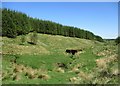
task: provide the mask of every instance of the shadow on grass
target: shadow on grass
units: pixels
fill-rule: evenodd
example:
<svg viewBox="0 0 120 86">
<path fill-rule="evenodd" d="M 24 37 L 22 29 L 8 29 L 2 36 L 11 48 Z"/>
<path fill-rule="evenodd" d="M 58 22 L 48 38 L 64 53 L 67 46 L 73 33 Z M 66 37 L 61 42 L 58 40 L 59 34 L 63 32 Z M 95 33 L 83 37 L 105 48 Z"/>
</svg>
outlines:
<svg viewBox="0 0 120 86">
<path fill-rule="evenodd" d="M 36 43 L 30 42 L 26 42 L 32 45 L 36 45 Z"/>
</svg>

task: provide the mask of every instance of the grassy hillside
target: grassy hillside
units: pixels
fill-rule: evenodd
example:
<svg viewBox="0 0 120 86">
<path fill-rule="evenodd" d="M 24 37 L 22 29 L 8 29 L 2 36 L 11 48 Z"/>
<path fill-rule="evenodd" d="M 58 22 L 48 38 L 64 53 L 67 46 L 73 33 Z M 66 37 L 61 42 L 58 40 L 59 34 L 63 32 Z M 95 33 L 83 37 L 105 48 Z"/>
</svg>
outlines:
<svg viewBox="0 0 120 86">
<path fill-rule="evenodd" d="M 10 52 L 9 53 L 15 52 L 13 53 L 18 54 L 16 53 L 21 54 L 19 53 L 24 54 L 36 54 L 34 53 L 39 54 L 49 54 L 56 51 L 56 52 L 61 53 L 65 51 L 66 49 L 75 48 L 73 49 L 87 48 L 93 46 L 94 46 L 94 42 L 89 40 L 76 38 L 69 37 L 59 36 L 57 35 L 55 36 L 43 34 L 38 34 L 38 40 L 37 45 L 34 46 L 29 44 L 29 43 L 26 42 L 30 42 L 30 35 L 32 34 L 28 34 L 26 37 L 26 41 L 25 45 L 20 45 L 21 41 L 20 38 L 21 40 L 21 36 L 16 37 L 18 38 L 12 39 L 4 37 L 3 38 L 4 43 L 3 47 L 3 51 L 6 53 Z"/>
<path fill-rule="evenodd" d="M 26 40 L 26 41 L 23 46 L 22 44 L 21 46 L 21 36 L 17 36 L 19 37 L 13 39 L 5 37 L 2 38 L 2 39 L 4 43 L 2 47 L 2 51 L 3 57 L 2 62 L 3 60 L 3 70 L 2 77 L 3 83 L 21 83 L 25 84 L 29 83 L 34 84 L 74 84 L 74 83 L 79 84 L 89 83 L 90 84 L 102 84 L 111 83 L 115 84 L 118 83 L 118 79 L 119 71 L 118 73 L 117 46 L 113 43 L 115 42 L 106 42 L 102 43 L 95 41 L 71 37 L 67 37 L 55 35 L 38 34 L 38 40 L 37 45 L 35 45 L 29 44 L 30 40 L 30 37 L 32 33 L 29 34 L 25 36 Z M 72 55 L 65 52 L 66 49 L 83 49 L 83 51 L 76 53 L 73 57 Z"/>
</svg>

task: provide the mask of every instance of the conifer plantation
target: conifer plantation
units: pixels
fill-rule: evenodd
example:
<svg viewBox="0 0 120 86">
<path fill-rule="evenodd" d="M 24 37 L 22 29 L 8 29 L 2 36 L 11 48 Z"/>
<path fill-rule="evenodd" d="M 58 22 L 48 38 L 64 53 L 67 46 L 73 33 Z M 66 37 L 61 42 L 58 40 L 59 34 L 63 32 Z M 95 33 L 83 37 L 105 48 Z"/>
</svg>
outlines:
<svg viewBox="0 0 120 86">
<path fill-rule="evenodd" d="M 30 32 L 36 31 L 38 33 L 48 34 L 55 35 L 60 35 L 70 37 L 74 37 L 86 39 L 92 40 L 96 40 L 102 42 L 103 40 L 100 36 L 94 35 L 92 32 L 81 29 L 76 27 L 70 26 L 65 26 L 61 24 L 50 21 L 34 18 L 30 17 L 23 13 L 8 9 L 4 8 L 5 9 L 2 9 L 2 36 L 6 36 L 12 38 L 14 38 L 19 35 L 24 35 L 29 33 Z"/>
</svg>

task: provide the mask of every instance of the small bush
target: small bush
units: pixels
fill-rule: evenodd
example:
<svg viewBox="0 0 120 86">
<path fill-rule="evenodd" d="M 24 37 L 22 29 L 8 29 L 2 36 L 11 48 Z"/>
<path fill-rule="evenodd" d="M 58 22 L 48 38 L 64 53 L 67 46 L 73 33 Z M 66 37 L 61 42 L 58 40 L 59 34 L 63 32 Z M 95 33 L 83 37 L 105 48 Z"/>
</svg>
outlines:
<svg viewBox="0 0 120 86">
<path fill-rule="evenodd" d="M 38 32 L 33 32 L 33 34 L 31 36 L 31 40 L 30 44 L 36 45 L 37 43 L 38 38 L 37 33 Z"/>
<path fill-rule="evenodd" d="M 24 45 L 26 40 L 25 35 L 22 35 L 20 41 L 21 39 L 21 45 Z"/>
</svg>

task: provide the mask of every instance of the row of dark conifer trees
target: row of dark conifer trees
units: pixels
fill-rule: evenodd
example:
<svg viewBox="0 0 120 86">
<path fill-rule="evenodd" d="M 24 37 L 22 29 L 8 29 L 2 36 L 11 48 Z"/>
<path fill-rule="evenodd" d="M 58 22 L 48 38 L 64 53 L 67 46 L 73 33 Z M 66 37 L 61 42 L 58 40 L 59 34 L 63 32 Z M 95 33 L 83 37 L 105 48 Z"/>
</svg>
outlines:
<svg viewBox="0 0 120 86">
<path fill-rule="evenodd" d="M 66 26 L 61 24 L 46 20 L 38 19 L 39 18 L 34 18 L 30 17 L 25 14 L 24 13 L 13 10 L 7 9 L 5 8 L 0 10 L 2 10 L 2 36 L 6 36 L 12 38 L 14 38 L 19 35 L 24 35 L 29 33 L 35 31 L 38 33 L 48 34 L 57 35 L 61 35 L 70 37 L 74 37 L 87 39 L 92 40 L 103 41 L 103 39 L 99 36 L 94 35 L 92 32 L 81 29 L 76 27 L 70 26 Z"/>
</svg>

